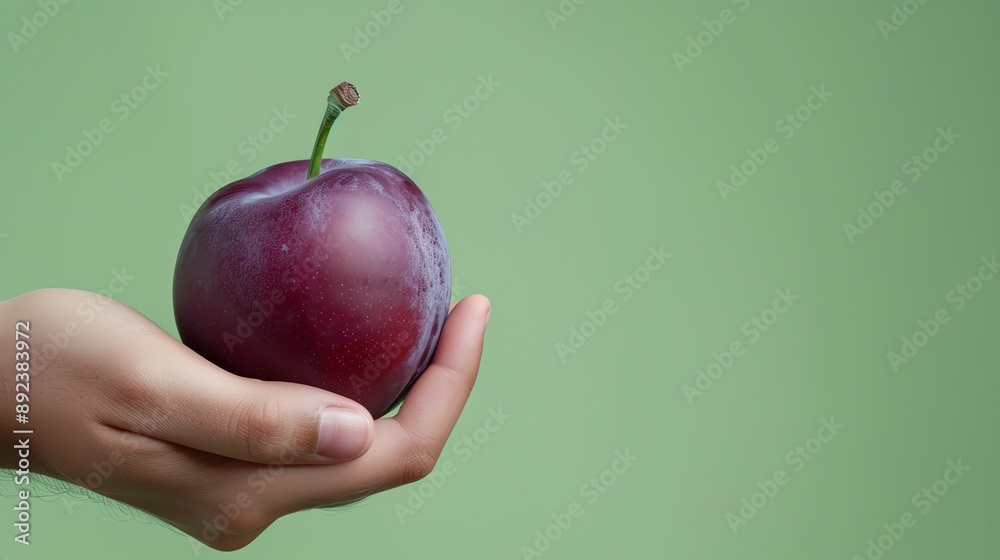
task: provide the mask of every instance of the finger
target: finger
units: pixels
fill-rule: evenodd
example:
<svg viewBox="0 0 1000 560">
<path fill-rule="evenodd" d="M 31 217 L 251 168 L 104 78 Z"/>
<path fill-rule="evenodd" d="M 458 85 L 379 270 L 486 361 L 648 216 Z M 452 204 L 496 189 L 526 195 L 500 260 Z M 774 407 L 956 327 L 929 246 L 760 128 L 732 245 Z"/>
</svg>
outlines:
<svg viewBox="0 0 1000 560">
<path fill-rule="evenodd" d="M 256 463 L 331 463 L 353 459 L 364 453 L 371 445 L 374 429 L 371 414 L 359 404 L 349 399 L 317 388 L 293 383 L 269 382 L 236 376 L 217 367 L 165 333 L 161 334 L 165 338 L 143 354 L 143 362 L 133 371 L 125 371 L 111 388 L 120 404 L 111 415 L 110 425 L 213 454 Z"/>
<path fill-rule="evenodd" d="M 491 308 L 489 300 L 485 296 L 477 295 L 462 299 L 447 320 L 431 364 L 411 389 L 394 419 L 414 441 L 428 441 L 443 447 L 468 399 L 478 373 L 482 353 L 485 330 Z"/>
<path fill-rule="evenodd" d="M 288 512 L 319 506 L 346 503 L 376 492 L 420 479 L 432 470 L 469 396 L 479 369 L 486 323 L 490 307 L 489 301 L 483 296 L 470 296 L 459 303 L 447 319 L 431 365 L 413 386 L 396 416 L 375 421 L 375 437 L 371 448 L 362 456 L 352 462 L 326 467 L 290 467 L 273 485 L 273 498 L 284 501 L 283 511 Z"/>
</svg>

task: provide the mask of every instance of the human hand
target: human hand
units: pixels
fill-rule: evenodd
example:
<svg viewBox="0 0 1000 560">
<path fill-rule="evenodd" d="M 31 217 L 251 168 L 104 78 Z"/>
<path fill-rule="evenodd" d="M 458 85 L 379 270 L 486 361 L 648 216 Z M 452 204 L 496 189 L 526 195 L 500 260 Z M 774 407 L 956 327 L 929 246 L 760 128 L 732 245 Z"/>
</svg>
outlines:
<svg viewBox="0 0 1000 560">
<path fill-rule="evenodd" d="M 47 288 L 0 303 L 1 339 L 14 341 L 14 324 L 22 320 L 31 322 L 32 360 L 38 364 L 37 350 L 49 342 L 48 333 L 67 333 L 65 347 L 46 359 L 44 370 L 31 369 L 30 413 L 32 472 L 59 478 L 148 512 L 213 548 L 232 551 L 248 545 L 280 516 L 305 509 L 346 504 L 426 476 L 433 468 L 469 396 L 479 368 L 489 303 L 484 296 L 471 296 L 452 306 L 431 366 L 412 387 L 397 416 L 374 421 L 364 407 L 347 398 L 310 386 L 241 378 L 212 365 L 127 305 L 109 300 L 82 325 L 80 309 L 93 309 L 97 293 Z M 0 403 L 3 410 L 14 410 L 14 383 L 4 375 Z M 16 456 L 4 452 L 0 467 L 13 468 Z M 5 449 L 12 450 L 11 428 L 0 435 Z M 14 342 L 3 353 L 13 363 Z"/>
</svg>

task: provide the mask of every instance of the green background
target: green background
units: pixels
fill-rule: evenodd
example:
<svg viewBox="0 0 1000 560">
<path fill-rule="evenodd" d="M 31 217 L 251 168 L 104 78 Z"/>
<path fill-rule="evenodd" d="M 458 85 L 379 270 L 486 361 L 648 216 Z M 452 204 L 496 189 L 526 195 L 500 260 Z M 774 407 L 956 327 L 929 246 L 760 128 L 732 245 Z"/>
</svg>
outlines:
<svg viewBox="0 0 1000 560">
<path fill-rule="evenodd" d="M 443 456 L 458 468 L 403 524 L 395 506 L 406 504 L 411 488 L 391 490 L 344 511 L 300 513 L 279 521 L 235 558 L 518 558 L 575 501 L 584 511 L 541 555 L 550 558 L 853 558 L 908 511 L 917 521 L 883 558 L 995 558 L 998 497 L 997 392 L 1000 279 L 992 279 L 959 311 L 946 298 L 999 250 L 997 170 L 999 5 L 986 2 L 896 2 L 914 12 L 894 31 L 878 27 L 893 16 L 893 3 L 762 1 L 564 3 L 565 20 L 549 21 L 559 2 L 407 2 L 363 49 L 346 55 L 343 47 L 389 2 L 244 2 L 220 14 L 213 2 L 70 2 L 16 52 L 9 42 L 0 48 L 4 186 L 0 224 L 0 299 L 50 285 L 100 291 L 123 266 L 135 279 L 118 297 L 175 334 L 170 295 L 173 262 L 186 226 L 181 210 L 229 160 L 238 160 L 242 176 L 274 163 L 307 158 L 329 87 L 343 79 L 357 83 L 364 101 L 338 123 L 326 154 L 398 162 L 438 127 L 448 136 L 411 174 L 432 202 L 448 236 L 457 294 L 487 293 L 494 305 L 479 383 Z M 221 555 L 157 524 L 141 523 L 99 504 L 52 497 L 34 504 L 31 549 L 3 538 L 0 558 L 189 558 Z M 72 172 L 57 178 L 52 165 L 105 117 L 116 127 Z M 896 372 L 887 356 L 942 307 L 950 320 Z M 736 191 L 722 197 L 717 185 L 770 137 L 780 148 Z M 565 169 L 574 181 L 520 232 L 511 218 Z M 688 399 L 683 389 L 736 340 L 746 351 L 702 393 Z M 911 500 L 958 459 L 971 470 L 925 512 Z M 158 65 L 168 75 L 124 120 L 111 104 Z M 618 309 L 565 361 L 556 349 L 609 298 Z M 851 240 L 843 229 L 899 178 L 907 191 Z M 916 181 L 902 167 L 950 126 L 959 137 Z M 250 161 L 238 149 L 283 107 L 296 118 Z M 744 524 L 731 528 L 731 517 L 780 468 L 790 479 Z M 455 130 L 444 114 L 490 76 L 501 84 Z M 777 289 L 787 289 L 800 298 L 755 340 L 742 326 L 771 307 Z M 592 504 L 580 489 L 612 464 L 617 450 L 638 457 Z M 609 117 L 629 126 L 583 171 L 570 159 L 600 135 Z M 615 286 L 644 265 L 651 246 L 673 254 L 628 300 Z M 829 416 L 844 426 L 797 471 L 787 454 L 808 443 Z M 832 95 L 788 138 L 775 127 L 823 85 Z M 511 418 L 470 456 L 453 447 L 500 409 Z M 688 65 L 674 58 L 726 8 L 734 15 Z M 0 6 L 1 31 L 17 33 L 40 6 L 21 0 Z"/>
</svg>

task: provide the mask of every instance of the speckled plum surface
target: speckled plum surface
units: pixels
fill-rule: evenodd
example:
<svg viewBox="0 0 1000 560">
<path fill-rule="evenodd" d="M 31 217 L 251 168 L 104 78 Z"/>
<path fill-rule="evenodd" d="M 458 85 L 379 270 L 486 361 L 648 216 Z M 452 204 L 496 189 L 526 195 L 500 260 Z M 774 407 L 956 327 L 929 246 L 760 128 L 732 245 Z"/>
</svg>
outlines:
<svg viewBox="0 0 1000 560">
<path fill-rule="evenodd" d="M 320 387 L 358 401 L 377 418 L 387 413 L 429 364 L 448 311 L 450 294 L 450 273 L 447 246 L 439 223 L 425 196 L 407 176 L 388 164 L 362 160 L 324 159 L 319 176 L 306 181 L 309 161 L 294 161 L 273 166 L 221 188 L 204 203 L 193 218 L 178 255 L 174 281 L 174 313 L 182 341 L 205 358 L 234 374 L 261 379 L 297 382 Z"/>
</svg>

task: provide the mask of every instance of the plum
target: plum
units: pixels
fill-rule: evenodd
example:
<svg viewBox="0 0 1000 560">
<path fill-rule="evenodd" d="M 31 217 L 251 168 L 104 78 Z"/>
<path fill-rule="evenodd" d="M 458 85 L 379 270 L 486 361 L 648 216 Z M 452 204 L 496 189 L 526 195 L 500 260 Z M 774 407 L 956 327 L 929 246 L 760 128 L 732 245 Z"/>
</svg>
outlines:
<svg viewBox="0 0 1000 560">
<path fill-rule="evenodd" d="M 329 106 L 315 144 L 312 159 L 277 164 L 221 188 L 206 200 L 194 216 L 181 245 L 176 263 L 173 289 L 175 318 L 182 341 L 199 354 L 231 373 L 259 379 L 296 382 L 319 387 L 358 401 L 377 418 L 390 411 L 429 364 L 449 309 L 450 289 L 449 255 L 443 231 L 428 200 L 414 182 L 402 172 L 386 163 L 353 159 L 321 159 L 326 137 L 336 116 L 359 100 L 355 89 L 348 83 L 331 90 Z"/>
</svg>

